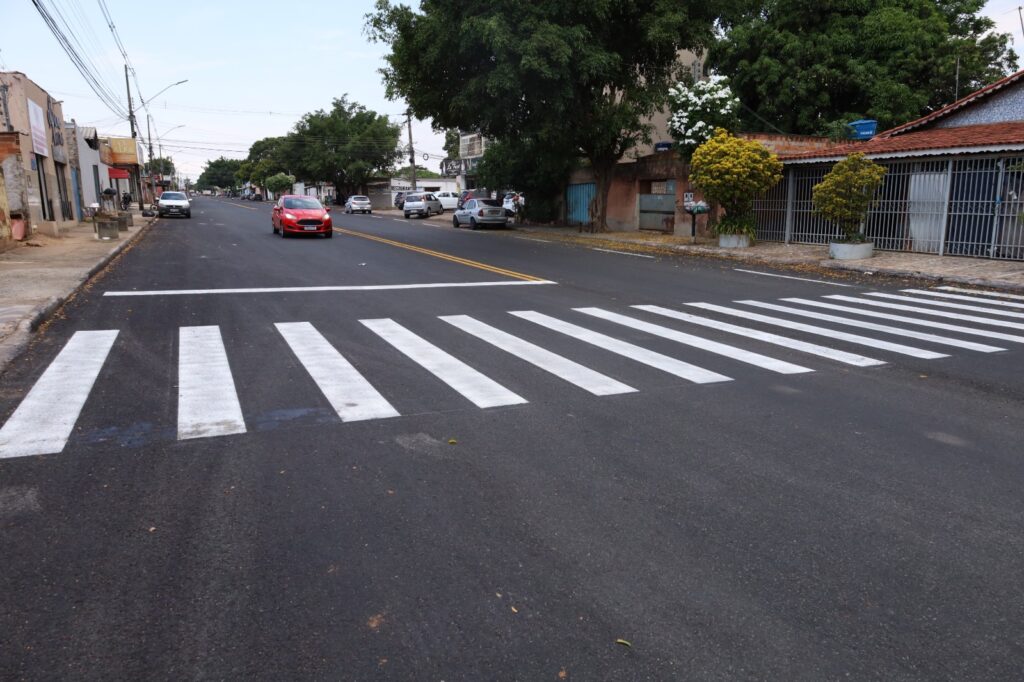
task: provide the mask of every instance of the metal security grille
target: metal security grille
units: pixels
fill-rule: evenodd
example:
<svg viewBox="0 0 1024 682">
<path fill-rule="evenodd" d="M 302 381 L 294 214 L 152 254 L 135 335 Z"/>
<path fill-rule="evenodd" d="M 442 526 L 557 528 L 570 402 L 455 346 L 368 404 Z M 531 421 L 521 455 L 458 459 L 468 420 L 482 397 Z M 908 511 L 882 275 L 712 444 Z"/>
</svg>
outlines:
<svg viewBox="0 0 1024 682">
<path fill-rule="evenodd" d="M 989 156 L 966 158 L 940 158 L 883 162 L 888 171 L 865 221 L 864 234 L 881 250 L 970 256 L 1024 261 L 1024 156 Z M 813 213 L 812 189 L 822 178 L 830 166 L 790 166 L 783 181 L 755 202 L 758 239 L 812 244 L 828 242 L 839 235 L 838 230 Z"/>
</svg>

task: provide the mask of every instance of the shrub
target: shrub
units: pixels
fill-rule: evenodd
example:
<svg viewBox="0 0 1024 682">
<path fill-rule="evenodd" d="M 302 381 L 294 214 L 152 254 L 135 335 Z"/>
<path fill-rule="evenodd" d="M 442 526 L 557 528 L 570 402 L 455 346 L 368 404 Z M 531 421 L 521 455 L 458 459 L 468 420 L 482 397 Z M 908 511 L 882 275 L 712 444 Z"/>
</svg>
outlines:
<svg viewBox="0 0 1024 682">
<path fill-rule="evenodd" d="M 837 225 L 844 232 L 844 242 L 861 242 L 865 240 L 860 228 L 873 201 L 873 196 L 881 184 L 886 173 L 886 168 L 864 157 L 863 153 L 856 153 L 837 163 L 813 189 L 812 200 L 815 212 L 827 220 Z"/>
</svg>

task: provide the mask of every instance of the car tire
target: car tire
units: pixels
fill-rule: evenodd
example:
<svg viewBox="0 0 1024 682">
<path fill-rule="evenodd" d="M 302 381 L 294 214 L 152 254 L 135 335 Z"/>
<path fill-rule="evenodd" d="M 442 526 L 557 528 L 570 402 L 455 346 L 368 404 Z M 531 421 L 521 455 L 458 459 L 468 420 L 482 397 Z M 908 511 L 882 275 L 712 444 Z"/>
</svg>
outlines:
<svg viewBox="0 0 1024 682">
<path fill-rule="evenodd" d="M 368 210 L 366 213 L 369 215 L 372 215 L 372 210 Z"/>
<path fill-rule="evenodd" d="M 461 226 L 459 222 L 458 217 L 453 215 L 452 220 L 453 228 L 457 229 Z"/>
<path fill-rule="evenodd" d="M 332 238 L 333 238 L 334 233 L 333 230 L 329 230 L 331 231 L 326 232 L 324 236 L 329 239 Z"/>
<path fill-rule="evenodd" d="M 272 234 L 276 235 L 278 233 L 278 229 L 277 227 L 272 225 Z"/>
<path fill-rule="evenodd" d="M 287 234 L 283 226 L 280 229 L 280 234 L 282 238 L 287 238 L 288 235 Z"/>
<path fill-rule="evenodd" d="M 410 214 L 407 212 L 404 213 L 404 218 L 408 220 L 410 218 Z"/>
<path fill-rule="evenodd" d="M 191 217 L 191 213 L 189 212 L 185 214 L 185 218 L 188 219 L 192 218 Z"/>
<path fill-rule="evenodd" d="M 473 230 L 477 230 L 478 228 L 477 222 L 476 222 L 475 218 L 471 218 L 470 221 L 470 229 Z"/>
</svg>

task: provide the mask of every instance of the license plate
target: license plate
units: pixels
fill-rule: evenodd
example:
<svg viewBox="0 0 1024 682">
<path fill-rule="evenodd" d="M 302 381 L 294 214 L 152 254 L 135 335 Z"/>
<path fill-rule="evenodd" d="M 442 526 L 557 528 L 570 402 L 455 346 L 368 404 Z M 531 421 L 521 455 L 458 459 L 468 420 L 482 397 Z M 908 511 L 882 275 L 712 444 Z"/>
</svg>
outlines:
<svg viewBox="0 0 1024 682">
<path fill-rule="evenodd" d="M 318 229 L 317 226 L 304 226 L 304 229 L 308 231 L 314 231 Z"/>
</svg>

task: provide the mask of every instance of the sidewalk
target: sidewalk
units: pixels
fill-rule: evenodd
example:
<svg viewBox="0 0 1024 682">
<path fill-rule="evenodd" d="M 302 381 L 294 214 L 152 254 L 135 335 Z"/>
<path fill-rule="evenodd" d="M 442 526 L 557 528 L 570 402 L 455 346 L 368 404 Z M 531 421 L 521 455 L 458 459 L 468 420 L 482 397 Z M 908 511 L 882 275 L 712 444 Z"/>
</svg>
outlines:
<svg viewBox="0 0 1024 682">
<path fill-rule="evenodd" d="M 523 225 L 515 227 L 518 231 L 531 233 L 536 237 L 555 241 L 581 243 L 599 243 L 603 246 L 643 252 L 669 252 L 735 260 L 739 262 L 787 268 L 818 268 L 824 270 L 855 272 L 871 275 L 913 278 L 1019 291 L 1024 291 L 1024 262 L 901 252 L 876 251 L 873 258 L 854 261 L 837 261 L 828 259 L 828 246 L 760 242 L 746 249 L 725 249 L 718 247 L 716 242 L 706 240 L 692 245 L 689 237 L 636 232 L 580 233 L 573 227 L 550 227 Z"/>
<path fill-rule="evenodd" d="M 35 235 L 0 254 L 0 290 L 4 293 L 0 306 L 0 372 L 28 345 L 35 330 L 65 301 L 95 274 L 101 270 L 120 252 L 139 238 L 156 218 L 143 218 L 139 212 L 133 211 L 133 227 L 120 234 L 120 239 L 107 241 L 96 240 L 92 223 L 80 223 L 60 238 Z"/>
</svg>

